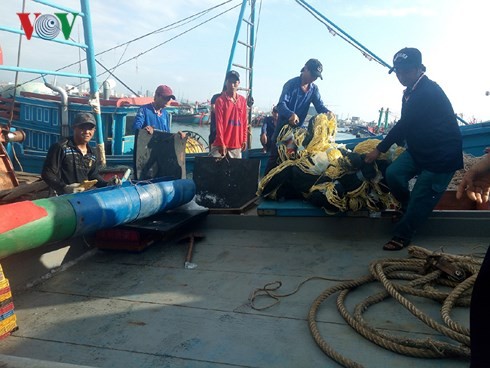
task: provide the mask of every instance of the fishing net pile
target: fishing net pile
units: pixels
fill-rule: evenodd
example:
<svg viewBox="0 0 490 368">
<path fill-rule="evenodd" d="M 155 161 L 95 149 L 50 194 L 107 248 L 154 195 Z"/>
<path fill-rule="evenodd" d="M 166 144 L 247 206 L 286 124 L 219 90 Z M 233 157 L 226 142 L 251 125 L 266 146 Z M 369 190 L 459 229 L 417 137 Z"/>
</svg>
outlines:
<svg viewBox="0 0 490 368">
<path fill-rule="evenodd" d="M 345 145 L 335 143 L 337 128 L 335 115 L 329 113 L 316 115 L 310 121 L 308 129 L 291 127 L 288 123 L 283 127 L 278 136 L 277 142 L 280 164 L 263 177 L 259 184 L 258 195 L 271 199 L 290 198 L 303 198 L 315 205 L 321 207 L 328 213 L 334 213 L 366 209 L 377 212 L 390 208 L 397 209 L 399 205 L 390 193 L 384 179 L 384 173 L 389 164 L 402 152 L 402 148 L 394 146 L 387 153 L 381 154 L 377 161 L 369 164 L 364 162 L 365 154 L 371 151 L 379 144 L 380 140 L 374 139 L 366 140 L 356 145 L 353 150 L 347 149 Z"/>
</svg>

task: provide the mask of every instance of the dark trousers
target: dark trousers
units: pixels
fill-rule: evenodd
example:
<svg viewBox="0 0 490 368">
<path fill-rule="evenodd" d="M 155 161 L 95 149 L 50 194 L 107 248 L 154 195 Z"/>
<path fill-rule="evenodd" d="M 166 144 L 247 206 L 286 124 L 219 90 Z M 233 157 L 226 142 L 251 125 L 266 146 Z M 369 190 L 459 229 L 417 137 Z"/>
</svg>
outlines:
<svg viewBox="0 0 490 368">
<path fill-rule="evenodd" d="M 470 327 L 471 349 L 471 363 L 470 368 L 486 368 L 490 367 L 490 354 L 489 350 L 490 346 L 490 251 L 488 250 L 474 285 L 472 295 L 470 310 Z"/>
<path fill-rule="evenodd" d="M 270 149 L 270 154 L 266 167 L 264 174 L 264 177 L 271 170 L 277 166 L 278 166 L 279 162 L 278 163 L 279 158 L 277 146 L 275 141 L 271 144 Z"/>
<path fill-rule="evenodd" d="M 274 132 L 270 141 L 270 154 L 266 167 L 265 171 L 264 176 L 267 175 L 268 172 L 274 168 L 279 165 L 279 156 L 277 146 L 277 138 L 279 134 L 280 131 L 284 125 L 288 123 L 288 121 L 280 118 L 277 124 L 276 125 Z"/>
</svg>

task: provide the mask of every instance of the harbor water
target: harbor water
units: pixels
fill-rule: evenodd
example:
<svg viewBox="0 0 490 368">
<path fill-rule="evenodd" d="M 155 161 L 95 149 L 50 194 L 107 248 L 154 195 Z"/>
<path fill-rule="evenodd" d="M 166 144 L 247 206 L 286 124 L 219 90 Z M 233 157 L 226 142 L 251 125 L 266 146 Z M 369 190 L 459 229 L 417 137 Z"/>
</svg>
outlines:
<svg viewBox="0 0 490 368">
<path fill-rule="evenodd" d="M 207 146 L 208 144 L 210 128 L 208 124 L 200 126 L 196 124 L 190 125 L 173 123 L 170 131 L 174 133 L 180 131 L 191 131 L 198 134 L 203 137 Z M 252 127 L 252 148 L 261 148 L 262 146 L 260 140 L 261 127 Z M 355 138 L 355 136 L 351 134 L 343 132 L 338 132 L 336 138 L 338 140 L 348 139 Z"/>
</svg>

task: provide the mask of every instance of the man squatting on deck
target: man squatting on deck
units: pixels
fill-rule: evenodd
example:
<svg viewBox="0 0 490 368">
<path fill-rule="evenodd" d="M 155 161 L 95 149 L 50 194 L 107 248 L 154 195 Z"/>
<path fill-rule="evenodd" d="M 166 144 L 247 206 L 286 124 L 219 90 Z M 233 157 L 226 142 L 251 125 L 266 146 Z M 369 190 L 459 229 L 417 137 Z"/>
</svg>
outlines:
<svg viewBox="0 0 490 368">
<path fill-rule="evenodd" d="M 96 123 L 92 113 L 78 113 L 75 117 L 72 124 L 73 132 L 73 136 L 68 138 L 64 138 L 50 147 L 42 170 L 41 176 L 51 189 L 55 191 L 57 195 L 81 192 L 87 189 L 81 184 L 85 181 L 97 180 L 96 187 L 103 187 L 115 184 L 120 184 L 120 180 L 116 177 L 109 181 L 104 180 L 99 173 L 99 164 L 95 153 L 88 143 L 92 138 L 95 132 Z"/>
<path fill-rule="evenodd" d="M 330 111 L 324 104 L 321 98 L 319 90 L 314 82 L 319 78 L 322 79 L 323 66 L 318 59 L 309 59 L 300 71 L 300 76 L 291 79 L 284 84 L 283 89 L 276 107 L 279 113 L 279 119 L 271 140 L 270 155 L 265 171 L 265 175 L 280 163 L 278 161 L 279 157 L 277 147 L 277 138 L 281 129 L 287 124 L 293 127 L 303 127 L 305 124 L 305 120 L 312 102 L 318 114 L 319 113 L 329 113 Z"/>
<path fill-rule="evenodd" d="M 456 170 L 463 168 L 462 138 L 451 103 L 439 85 L 425 75 L 426 68 L 422 63 L 422 57 L 420 51 L 414 48 L 404 48 L 394 55 L 393 64 L 390 73 L 394 71 L 400 83 L 407 88 L 403 91 L 401 118 L 374 150 L 366 155 L 365 161 L 370 164 L 394 144 L 402 145 L 406 143 L 406 150 L 386 169 L 386 178 L 390 191 L 401 204 L 401 217 L 395 226 L 393 237 L 383 246 L 384 250 L 399 250 L 409 245 L 417 229 L 425 222 L 444 193 Z M 409 189 L 409 181 L 416 176 L 417 180 L 411 192 Z"/>
<path fill-rule="evenodd" d="M 486 368 L 490 367 L 490 355 L 488 351 L 490 343 L 490 298 L 489 294 L 490 282 L 490 253 L 488 249 L 476 280 L 473 287 L 470 309 L 470 327 L 471 349 L 471 363 L 470 368 Z M 457 189 L 456 198 L 461 199 L 466 191 L 468 198 L 479 203 L 485 203 L 489 201 L 490 187 L 490 154 L 488 153 L 467 171 Z"/>
<path fill-rule="evenodd" d="M 238 88 L 240 84 L 240 76 L 238 72 L 231 70 L 226 74 L 225 81 L 225 89 L 216 100 L 214 107 L 216 131 L 213 143 L 212 141 L 209 155 L 215 157 L 224 157 L 228 155 L 231 158 L 242 158 L 242 151 L 246 149 L 247 145 L 248 124 L 247 113 L 247 103 L 246 98 L 238 94 Z"/>
</svg>

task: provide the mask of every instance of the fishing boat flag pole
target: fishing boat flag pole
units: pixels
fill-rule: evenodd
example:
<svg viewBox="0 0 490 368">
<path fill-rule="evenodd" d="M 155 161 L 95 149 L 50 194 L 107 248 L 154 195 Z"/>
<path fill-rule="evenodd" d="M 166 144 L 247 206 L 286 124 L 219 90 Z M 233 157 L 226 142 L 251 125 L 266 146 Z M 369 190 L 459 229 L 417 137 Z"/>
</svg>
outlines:
<svg viewBox="0 0 490 368">
<path fill-rule="evenodd" d="M 106 166 L 106 161 L 102 123 L 100 107 L 100 103 L 97 80 L 95 57 L 92 32 L 92 27 L 90 7 L 89 0 L 81 0 L 81 8 L 83 13 L 84 31 L 84 36 L 87 49 L 86 49 L 88 73 L 90 76 L 89 82 L 90 88 L 90 98 L 89 102 L 92 108 L 92 110 L 95 116 L 97 129 L 95 134 L 97 146 L 98 158 L 102 166 Z"/>
</svg>

